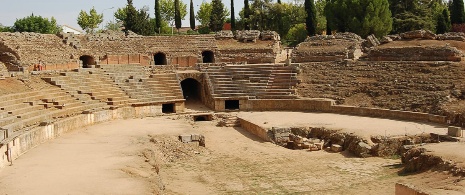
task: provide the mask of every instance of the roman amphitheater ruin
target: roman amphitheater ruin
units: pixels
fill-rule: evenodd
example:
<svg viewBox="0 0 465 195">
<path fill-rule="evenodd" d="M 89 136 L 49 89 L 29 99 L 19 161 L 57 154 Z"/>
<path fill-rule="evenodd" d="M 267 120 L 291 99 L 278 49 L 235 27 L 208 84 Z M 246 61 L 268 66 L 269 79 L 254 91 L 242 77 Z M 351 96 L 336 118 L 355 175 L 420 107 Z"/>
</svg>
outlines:
<svg viewBox="0 0 465 195">
<path fill-rule="evenodd" d="M 428 31 L 419 30 L 378 39 L 372 35 L 365 39 L 351 33 L 310 37 L 294 48 L 284 48 L 275 32 L 246 31 L 235 33 L 224 31 L 215 35 L 141 36 L 131 33 L 106 33 L 87 35 L 62 34 L 50 35 L 31 33 L 0 33 L 0 194 L 400 194 L 465 194 L 465 144 L 462 131 L 465 121 L 465 33 L 434 34 Z"/>
</svg>

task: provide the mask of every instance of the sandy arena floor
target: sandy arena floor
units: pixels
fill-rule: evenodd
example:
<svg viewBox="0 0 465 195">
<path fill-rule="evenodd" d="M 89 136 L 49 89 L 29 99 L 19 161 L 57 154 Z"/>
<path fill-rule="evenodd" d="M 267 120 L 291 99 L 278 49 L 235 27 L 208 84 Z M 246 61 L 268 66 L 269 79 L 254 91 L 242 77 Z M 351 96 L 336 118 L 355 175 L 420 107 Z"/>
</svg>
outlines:
<svg viewBox="0 0 465 195">
<path fill-rule="evenodd" d="M 155 192 L 158 184 L 156 172 L 143 155 L 144 151 L 153 150 L 160 160 L 160 170 L 159 175 L 165 188 L 164 194 L 335 194 L 394 194 L 394 184 L 403 178 L 396 173 L 400 167 L 400 159 L 365 158 L 354 158 L 345 153 L 340 154 L 324 152 L 293 151 L 262 141 L 240 128 L 215 127 L 216 122 L 191 122 L 180 116 L 163 117 L 113 121 L 74 131 L 40 146 L 23 155 L 10 166 L 0 170 L 0 194 L 151 194 Z M 261 122 L 266 121 L 268 126 L 278 124 L 295 126 L 324 124 L 338 127 L 347 124 L 346 128 L 365 129 L 372 133 L 374 129 L 384 135 L 384 126 L 393 134 L 397 133 L 404 134 L 404 127 L 412 128 L 420 126 L 421 133 L 423 124 L 371 118 L 357 120 L 349 116 L 338 118 L 345 115 L 324 114 L 304 115 L 300 113 L 239 113 L 239 115 Z M 200 133 L 206 136 L 206 148 L 190 144 L 177 143 L 178 134 L 191 134 Z M 443 131 L 439 128 L 425 125 L 427 130 Z"/>
</svg>

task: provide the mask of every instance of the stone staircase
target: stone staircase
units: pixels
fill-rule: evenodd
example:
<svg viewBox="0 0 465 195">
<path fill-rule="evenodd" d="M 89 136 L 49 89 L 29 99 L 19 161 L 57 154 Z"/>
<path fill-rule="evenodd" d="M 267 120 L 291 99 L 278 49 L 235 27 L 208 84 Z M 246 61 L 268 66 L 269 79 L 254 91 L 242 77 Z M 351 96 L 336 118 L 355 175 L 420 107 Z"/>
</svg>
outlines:
<svg viewBox="0 0 465 195">
<path fill-rule="evenodd" d="M 242 65 L 214 65 L 206 67 L 203 67 L 201 71 L 207 73 L 211 84 L 213 97 L 218 99 L 244 98 L 249 99 L 296 99 L 296 92 L 294 88 L 298 82 L 297 75 L 292 67 L 280 65 L 264 64 Z"/>
<path fill-rule="evenodd" d="M 149 104 L 165 102 L 182 101 L 184 100 L 179 82 L 175 73 L 157 74 L 150 74 L 145 67 L 138 65 L 102 65 L 101 68 L 105 74 L 109 76 L 116 84 L 124 92 L 133 100 L 132 105 Z"/>
<path fill-rule="evenodd" d="M 90 70 L 84 70 L 81 72 L 68 72 L 62 73 L 58 76 L 45 78 L 43 79 L 54 85 L 58 86 L 66 91 L 70 94 L 79 98 L 84 98 L 90 96 L 90 100 L 95 100 L 106 103 L 106 104 L 111 106 L 111 108 L 123 107 L 133 102 L 133 100 L 122 91 L 114 82 L 110 77 L 103 74 L 98 71 L 89 69 Z"/>
<path fill-rule="evenodd" d="M 68 117 L 88 111 L 101 109 L 105 109 L 106 104 L 88 99 L 76 97 L 57 87 L 52 87 L 54 88 L 33 91 L 6 95 L 0 97 L 5 100 L 0 103 L 0 127 L 4 129 L 8 129 L 15 131 L 26 128 L 39 125 L 42 122 L 51 121 L 59 118 Z"/>
<path fill-rule="evenodd" d="M 275 63 L 285 63 L 286 59 L 288 59 L 288 50 L 289 52 L 289 58 L 291 58 L 292 54 L 292 49 L 284 49 L 282 50 L 281 51 L 281 52 L 277 54 L 275 59 Z"/>
</svg>

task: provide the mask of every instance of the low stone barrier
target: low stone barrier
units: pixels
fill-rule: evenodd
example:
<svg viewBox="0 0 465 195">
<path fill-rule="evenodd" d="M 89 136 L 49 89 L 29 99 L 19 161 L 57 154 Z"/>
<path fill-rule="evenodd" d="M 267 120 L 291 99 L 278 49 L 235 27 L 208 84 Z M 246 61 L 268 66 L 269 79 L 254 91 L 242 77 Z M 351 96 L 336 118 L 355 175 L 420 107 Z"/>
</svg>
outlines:
<svg viewBox="0 0 465 195">
<path fill-rule="evenodd" d="M 100 123 L 117 119 L 137 118 L 161 114 L 161 105 L 155 105 L 154 106 L 136 107 L 126 107 L 113 110 L 104 110 L 80 115 L 67 118 L 57 121 L 49 123 L 42 123 L 41 126 L 36 127 L 27 131 L 23 131 L 15 132 L 15 135 L 8 137 L 0 142 L 0 169 L 10 164 L 10 159 L 8 149 L 11 151 L 11 158 L 15 159 L 28 151 L 49 140 L 57 138 L 65 133 L 73 130 Z"/>
</svg>

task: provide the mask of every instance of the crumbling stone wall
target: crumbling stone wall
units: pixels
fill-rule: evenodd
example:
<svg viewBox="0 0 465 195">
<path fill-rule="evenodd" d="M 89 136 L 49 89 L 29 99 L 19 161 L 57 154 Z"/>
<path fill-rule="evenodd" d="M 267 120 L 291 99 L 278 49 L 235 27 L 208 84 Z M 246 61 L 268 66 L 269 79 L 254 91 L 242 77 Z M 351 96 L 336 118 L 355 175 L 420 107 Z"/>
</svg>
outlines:
<svg viewBox="0 0 465 195">
<path fill-rule="evenodd" d="M 359 36 L 353 33 L 340 33 L 335 35 L 321 36 L 317 36 L 309 37 L 303 42 L 298 45 L 295 49 L 292 54 L 292 61 L 297 63 L 308 62 L 314 62 L 337 61 L 342 61 L 346 59 L 351 59 L 355 60 L 359 58 L 362 54 L 362 49 L 361 45 L 364 40 Z"/>
<path fill-rule="evenodd" d="M 34 64 L 38 64 L 40 59 L 44 65 L 64 65 L 67 67 L 70 65 L 77 65 L 79 57 L 76 58 L 78 52 L 74 48 L 62 43 L 62 39 L 55 35 L 32 33 L 0 33 L 0 56 L 2 56 L 0 59 L 11 71 L 15 71 L 20 70 L 20 67 L 31 70 L 33 69 Z"/>
<path fill-rule="evenodd" d="M 150 65 L 154 64 L 154 55 L 158 53 L 163 53 L 166 57 L 167 64 L 178 64 L 181 66 L 193 66 L 197 63 L 202 62 L 202 52 L 206 51 L 210 51 L 214 53 L 216 62 L 230 62 L 269 63 L 274 62 L 274 59 L 280 47 L 279 41 L 275 40 L 267 40 L 263 41 L 259 40 L 255 43 L 241 43 L 236 41 L 232 44 L 229 44 L 230 39 L 224 40 L 215 40 L 215 35 L 175 36 L 149 36 L 145 37 L 131 33 L 125 34 L 121 32 L 117 33 L 108 32 L 104 33 L 88 35 L 61 34 L 57 35 L 48 35 L 33 33 L 0 33 L 0 61 L 8 67 L 10 71 L 25 69 L 32 70 L 35 64 L 39 64 L 39 59 L 45 65 L 45 69 L 71 69 L 79 67 L 81 56 L 90 56 L 99 64 L 116 64 L 136 63 L 144 65 Z"/>
<path fill-rule="evenodd" d="M 418 46 L 408 47 L 379 47 L 374 49 L 369 52 L 367 58 L 371 61 L 461 61 L 461 57 L 463 56 L 462 52 L 457 49 L 458 48 L 447 46 L 428 47 Z"/>
<path fill-rule="evenodd" d="M 299 96 L 312 98 L 326 98 L 335 99 L 338 104 L 342 104 L 366 107 L 374 107 L 395 110 L 401 110 L 422 112 L 434 114 L 445 115 L 450 111 L 443 109 L 443 105 L 447 104 L 454 101 L 459 101 L 463 99 L 462 93 L 465 89 L 464 81 L 465 67 L 458 63 L 448 62 L 370 62 L 356 61 L 358 62 L 322 63 L 310 63 L 302 64 L 300 68 L 301 72 L 300 76 L 301 82 L 298 86 L 298 92 Z"/>
</svg>

